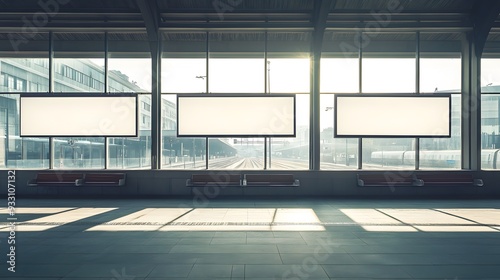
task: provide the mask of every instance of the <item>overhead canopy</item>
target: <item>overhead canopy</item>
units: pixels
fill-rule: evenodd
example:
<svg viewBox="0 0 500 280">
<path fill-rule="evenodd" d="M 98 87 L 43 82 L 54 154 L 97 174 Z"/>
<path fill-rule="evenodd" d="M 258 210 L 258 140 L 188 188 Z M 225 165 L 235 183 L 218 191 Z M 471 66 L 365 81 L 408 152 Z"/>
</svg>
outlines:
<svg viewBox="0 0 500 280">
<path fill-rule="evenodd" d="M 108 32 L 109 57 L 117 57 L 134 55 L 146 57 L 150 50 L 149 41 L 159 39 L 164 41 L 163 48 L 167 56 L 199 56 L 205 50 L 207 39 L 213 56 L 222 56 L 237 52 L 250 56 L 264 51 L 266 37 L 268 54 L 279 56 L 285 54 L 309 52 L 311 40 L 318 14 L 314 5 L 315 1 L 294 0 L 192 1 L 164 0 L 147 1 L 148 13 L 144 13 L 143 0 L 96 0 L 76 1 L 58 0 L 52 1 L 24 0 L 24 1 L 0 1 L 0 53 L 5 56 L 15 56 L 17 51 L 21 51 L 26 55 L 36 56 L 48 51 L 48 31 L 54 32 L 54 52 L 60 57 L 74 57 L 77 53 L 83 57 L 101 57 L 104 49 L 104 32 Z M 417 30 L 422 32 L 421 50 L 444 51 L 460 51 L 458 33 L 470 30 L 482 20 L 473 13 L 482 9 L 488 9 L 489 2 L 464 0 L 443 1 L 425 0 L 421 1 L 399 0 L 362 1 L 338 0 L 331 2 L 325 24 L 325 54 L 334 56 L 338 51 L 338 42 L 344 40 L 350 41 L 352 32 L 377 33 L 382 30 L 393 33 L 370 36 L 370 44 L 366 45 L 366 54 L 378 55 L 389 46 L 392 52 L 403 55 L 414 51 L 414 35 L 406 33 Z M 159 29 L 159 34 L 145 30 L 149 22 Z M 500 27 L 498 23 L 493 23 L 493 28 Z M 440 33 L 443 35 L 432 35 L 426 36 L 433 33 Z M 486 49 L 495 48 L 490 45 Z"/>
</svg>

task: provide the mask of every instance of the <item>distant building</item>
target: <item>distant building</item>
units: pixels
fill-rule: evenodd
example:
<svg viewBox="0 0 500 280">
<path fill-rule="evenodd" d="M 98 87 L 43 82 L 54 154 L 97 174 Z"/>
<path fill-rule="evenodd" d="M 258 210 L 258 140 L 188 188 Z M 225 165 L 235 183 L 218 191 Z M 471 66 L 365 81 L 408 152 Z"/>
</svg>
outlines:
<svg viewBox="0 0 500 280">
<path fill-rule="evenodd" d="M 43 93 L 49 91 L 49 60 L 34 58 L 1 58 L 0 63 L 0 89 L 2 93 L 0 97 L 0 127 L 3 131 L 0 135 L 0 166 L 5 166 L 6 152 L 8 151 L 8 159 L 30 158 L 28 154 L 33 153 L 40 154 L 33 157 L 38 158 L 47 156 L 31 150 L 35 149 L 40 150 L 40 145 L 26 144 L 28 147 L 20 147 L 24 144 L 19 144 L 19 128 L 18 93 L 27 92 L 34 92 Z M 104 68 L 89 60 L 81 59 L 54 59 L 54 93 L 62 92 L 66 93 L 77 92 L 104 93 Z M 121 92 L 132 92 L 143 93 L 148 91 L 141 88 L 135 83 L 130 80 L 128 76 L 116 70 L 109 70 L 108 75 L 108 92 L 112 93 Z M 139 116 L 138 121 L 140 137 L 147 138 L 151 136 L 151 95 L 139 95 Z M 176 130 L 176 104 L 162 98 L 162 130 Z M 90 140 L 97 143 L 101 140 L 95 138 Z M 5 137 L 8 133 L 10 141 L 6 142 Z M 8 126 L 4 125 L 7 120 Z M 8 120 L 5 118 L 8 113 Z M 149 151 L 142 151 L 148 154 Z"/>
</svg>

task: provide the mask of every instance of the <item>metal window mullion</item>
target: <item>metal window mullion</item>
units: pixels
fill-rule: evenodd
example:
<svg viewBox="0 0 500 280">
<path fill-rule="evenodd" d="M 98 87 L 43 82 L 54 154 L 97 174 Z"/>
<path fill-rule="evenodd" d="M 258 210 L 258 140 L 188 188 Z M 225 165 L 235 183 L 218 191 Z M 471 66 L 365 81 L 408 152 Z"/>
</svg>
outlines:
<svg viewBox="0 0 500 280">
<path fill-rule="evenodd" d="M 104 60 L 105 58 L 104 65 L 104 93 L 109 93 L 108 90 L 109 85 L 108 81 L 109 76 L 108 74 L 109 66 L 108 62 L 109 50 L 109 39 L 108 32 L 105 32 L 104 35 Z"/>
<path fill-rule="evenodd" d="M 477 170 L 481 170 L 481 150 L 482 152 L 481 143 L 481 87 L 480 83 L 481 79 L 481 58 L 482 54 L 477 52 L 477 42 L 473 39 L 474 41 L 471 58 L 472 67 L 471 78 L 471 88 L 468 109 L 470 113 L 469 120 L 470 125 L 469 129 L 470 133 L 470 165 L 469 169 L 477 171 Z"/>
<path fill-rule="evenodd" d="M 48 52 L 49 60 L 49 93 L 53 93 L 54 89 L 54 50 L 53 43 L 54 45 L 53 33 L 51 30 L 49 33 L 49 48 Z M 54 169 L 55 156 L 54 149 L 54 141 L 53 137 L 49 137 L 49 169 Z"/>
<path fill-rule="evenodd" d="M 268 90 L 269 76 L 268 78 L 269 72 L 268 74 L 269 69 L 268 64 L 268 56 L 267 58 L 268 52 L 267 54 L 268 34 L 266 30 L 265 34 L 264 51 L 264 92 L 265 94 L 269 94 Z M 267 149 L 268 137 L 264 137 L 264 160 L 263 167 L 265 171 L 267 168 Z M 270 151 L 271 153 L 270 144 L 270 138 L 269 141 L 269 166 L 271 161 L 271 156 Z"/>
<path fill-rule="evenodd" d="M 109 68 L 108 61 L 109 49 L 108 32 L 105 32 L 104 35 L 104 94 L 109 94 L 108 89 L 108 72 Z M 109 155 L 109 139 L 105 135 L 104 140 L 104 169 L 108 169 L 109 167 L 109 163 L 108 159 Z"/>
<path fill-rule="evenodd" d="M 161 169 L 163 164 L 162 151 L 162 141 L 163 137 L 162 132 L 162 97 L 161 95 L 162 91 L 161 87 L 162 87 L 161 75 L 162 67 L 162 63 L 163 43 L 161 37 L 162 36 L 158 36 L 158 40 L 157 45 L 158 45 L 157 58 L 158 62 L 157 63 L 157 73 L 156 78 L 157 94 L 157 98 L 154 99 L 157 114 L 152 117 L 156 119 L 157 126 L 153 127 L 153 122 L 150 123 L 151 127 L 151 131 L 152 129 L 158 130 L 157 135 L 156 139 L 152 139 L 152 143 L 157 147 L 155 154 L 157 161 L 157 166 L 155 166 L 155 169 Z"/>
<path fill-rule="evenodd" d="M 362 88 L 363 84 L 362 79 L 363 78 L 362 71 L 362 59 L 363 55 L 362 44 L 362 32 L 359 32 L 359 36 L 358 38 L 359 42 L 358 55 L 358 63 L 359 67 L 358 71 L 359 77 L 358 84 L 359 90 L 359 94 L 362 94 L 363 92 Z M 362 153 L 363 149 L 362 145 L 363 141 L 363 138 L 358 138 L 358 154 L 357 167 L 358 169 L 362 169 L 362 159 L 363 161 Z M 348 152 L 346 149 L 346 159 L 348 156 Z"/>
<path fill-rule="evenodd" d="M 470 39 L 471 35 L 466 36 L 466 40 L 462 42 L 462 58 L 461 62 L 462 70 L 462 77 L 461 81 L 462 85 L 461 96 L 461 159 L 461 169 L 470 169 L 470 146 L 469 131 L 468 114 L 464 114 L 464 112 L 468 112 L 469 109 L 467 103 L 470 92 L 471 74 L 471 44 Z"/>
<path fill-rule="evenodd" d="M 210 33 L 208 32 L 206 32 L 206 47 L 205 51 L 206 55 L 206 78 L 206 90 L 205 90 L 208 95 L 209 91 L 209 74 L 210 50 Z"/>
<path fill-rule="evenodd" d="M 419 95 L 420 93 L 420 32 L 416 31 L 416 70 L 415 79 L 416 77 L 415 90 L 416 94 Z M 416 136 L 415 141 L 415 162 L 414 164 L 415 170 L 419 170 L 420 162 L 420 138 Z"/>
<path fill-rule="evenodd" d="M 320 137 L 321 139 L 320 124 L 320 77 L 322 48 L 324 32 L 322 30 L 321 37 L 316 37 L 319 35 L 313 35 L 313 38 L 311 51 L 312 55 L 310 79 L 311 83 L 310 88 L 310 121 L 309 119 L 310 127 L 309 137 L 310 153 L 310 170 L 321 170 L 321 160 L 320 158 L 321 152 L 320 148 L 321 144 Z M 313 32 L 319 32 L 317 29 Z"/>
<path fill-rule="evenodd" d="M 151 134 L 151 169 L 161 169 L 162 164 L 161 159 L 162 150 L 161 143 L 161 136 L 162 138 L 161 129 L 161 81 L 159 72 L 161 71 L 161 38 L 150 42 L 151 50 L 151 68 L 152 72 L 151 83 L 152 87 L 151 94 L 151 120 L 150 124 Z"/>
<path fill-rule="evenodd" d="M 209 32 L 206 32 L 206 47 L 205 51 L 206 57 L 206 70 L 205 77 L 206 81 L 205 85 L 206 87 L 205 91 L 207 95 L 209 92 L 209 46 L 210 48 L 209 41 Z M 209 139 L 210 138 L 206 137 L 206 148 L 205 155 L 206 153 L 205 160 L 205 169 L 208 169 L 209 167 Z"/>
</svg>

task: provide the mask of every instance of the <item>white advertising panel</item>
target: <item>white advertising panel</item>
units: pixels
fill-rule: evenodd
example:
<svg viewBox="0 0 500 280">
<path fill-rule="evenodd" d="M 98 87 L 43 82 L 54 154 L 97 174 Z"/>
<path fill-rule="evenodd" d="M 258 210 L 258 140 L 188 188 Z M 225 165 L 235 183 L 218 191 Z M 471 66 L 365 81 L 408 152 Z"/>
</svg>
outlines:
<svg viewBox="0 0 500 280">
<path fill-rule="evenodd" d="M 80 96 L 63 95 L 53 94 L 55 95 L 38 96 L 22 95 L 20 101 L 20 136 L 59 136 L 63 137 L 84 136 L 112 136 L 133 137 L 137 136 L 137 96 Z"/>
<path fill-rule="evenodd" d="M 181 137 L 255 137 L 263 136 L 284 137 L 295 137 L 295 96 L 289 95 L 282 95 L 224 96 L 217 96 L 210 94 L 192 96 L 179 95 L 177 101 L 177 110 L 178 116 L 177 131 L 177 135 Z"/>
<path fill-rule="evenodd" d="M 449 95 L 430 96 L 420 95 L 408 95 L 404 96 L 400 95 L 389 96 L 389 95 L 380 96 L 368 94 L 356 95 L 335 95 L 335 115 L 334 117 L 335 137 L 451 137 L 451 101 Z"/>
</svg>

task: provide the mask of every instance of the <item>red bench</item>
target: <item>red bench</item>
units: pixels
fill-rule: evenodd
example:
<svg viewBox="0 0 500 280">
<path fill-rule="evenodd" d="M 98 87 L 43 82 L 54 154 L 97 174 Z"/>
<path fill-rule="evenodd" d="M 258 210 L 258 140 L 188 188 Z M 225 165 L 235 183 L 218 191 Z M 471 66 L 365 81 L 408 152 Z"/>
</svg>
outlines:
<svg viewBox="0 0 500 280">
<path fill-rule="evenodd" d="M 409 174 L 402 172 L 398 172 L 389 171 L 385 172 L 365 173 L 357 173 L 357 185 L 361 187 L 383 187 L 406 186 L 423 186 L 424 182 L 413 174 Z"/>
<path fill-rule="evenodd" d="M 471 186 L 482 187 L 483 183 L 482 179 L 475 178 L 474 173 L 464 172 L 457 173 L 420 173 L 416 176 L 423 181 L 424 185 L 437 186 Z"/>
<path fill-rule="evenodd" d="M 126 181 L 126 173 L 86 173 L 83 178 L 77 181 L 76 185 L 84 187 L 89 186 L 124 186 Z"/>
<path fill-rule="evenodd" d="M 30 179 L 27 184 L 29 187 L 46 186 L 76 186 L 78 180 L 80 180 L 84 177 L 83 173 L 75 173 L 53 172 L 51 173 L 47 172 L 42 173 L 38 173 L 34 179 Z"/>
<path fill-rule="evenodd" d="M 241 176 L 237 174 L 224 174 L 220 175 L 216 174 L 193 174 L 190 179 L 186 179 L 186 186 L 189 187 L 221 186 L 244 187 L 296 187 L 300 186 L 300 182 L 291 174 L 245 174 L 242 182 Z"/>
<path fill-rule="evenodd" d="M 243 184 L 243 186 L 247 186 L 251 187 L 254 186 L 258 187 L 262 186 L 279 187 L 297 187 L 301 185 L 298 179 L 295 179 L 293 174 L 245 174 Z"/>
<path fill-rule="evenodd" d="M 37 174 L 35 178 L 28 181 L 27 185 L 30 187 L 49 186 L 76 186 L 80 187 L 93 186 L 125 186 L 125 173 L 78 173 L 70 172 L 66 173 L 62 172 L 55 172 L 51 173 L 47 172 L 43 172 Z"/>
<path fill-rule="evenodd" d="M 193 174 L 190 179 L 187 179 L 186 186 L 191 187 L 217 186 L 241 186 L 241 178 L 239 174 Z"/>
</svg>

